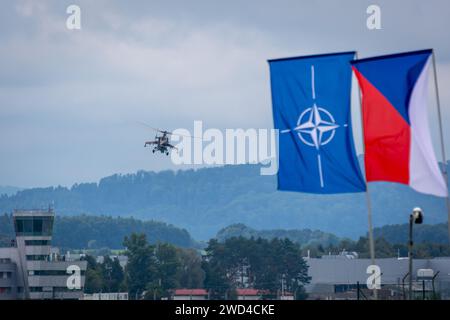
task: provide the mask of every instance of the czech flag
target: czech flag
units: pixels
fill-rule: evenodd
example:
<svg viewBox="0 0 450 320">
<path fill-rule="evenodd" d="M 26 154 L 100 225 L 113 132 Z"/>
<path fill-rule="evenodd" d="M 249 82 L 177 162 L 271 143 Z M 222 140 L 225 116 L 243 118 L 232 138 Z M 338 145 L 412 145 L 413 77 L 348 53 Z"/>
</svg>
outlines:
<svg viewBox="0 0 450 320">
<path fill-rule="evenodd" d="M 418 51 L 377 57 L 352 61 L 352 66 L 358 80 L 362 93 L 362 105 L 365 153 L 366 181 L 382 181 L 395 182 L 409 185 L 416 191 L 437 196 L 446 197 L 448 193 L 447 186 L 437 162 L 433 148 L 428 122 L 427 109 L 428 78 L 431 61 L 432 50 Z"/>
</svg>

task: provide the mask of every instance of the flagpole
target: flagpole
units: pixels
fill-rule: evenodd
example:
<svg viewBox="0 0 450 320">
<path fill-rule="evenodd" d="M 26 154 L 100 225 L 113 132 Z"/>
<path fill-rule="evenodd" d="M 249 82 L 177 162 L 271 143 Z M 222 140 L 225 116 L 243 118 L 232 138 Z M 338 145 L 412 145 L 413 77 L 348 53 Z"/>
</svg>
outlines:
<svg viewBox="0 0 450 320">
<path fill-rule="evenodd" d="M 432 57 L 433 67 L 434 79 L 436 99 L 438 115 L 438 119 L 440 139 L 442 157 L 444 166 L 443 172 L 448 191 L 448 181 L 447 162 L 446 158 L 444 138 L 443 133 L 443 129 L 441 111 L 439 94 L 437 74 L 436 67 L 436 61 L 435 57 L 434 50 L 432 50 Z M 448 217 L 448 229 L 449 243 L 450 241 L 450 199 L 447 193 L 446 201 Z"/>
<path fill-rule="evenodd" d="M 372 207 L 366 175 L 364 175 L 364 179 L 366 187 L 366 200 L 368 212 L 368 223 L 369 243 L 369 247 L 371 263 L 373 265 L 375 265 L 375 250 L 373 230 L 372 217 Z M 363 112 L 362 107 L 361 96 L 361 92 L 358 84 L 358 98 L 360 109 L 361 125 L 363 154 L 365 158 L 364 129 Z M 376 287 L 373 290 L 374 299 L 377 300 L 378 296 Z M 358 59 L 358 55 L 359 54 L 355 53 L 356 59 Z"/>
</svg>

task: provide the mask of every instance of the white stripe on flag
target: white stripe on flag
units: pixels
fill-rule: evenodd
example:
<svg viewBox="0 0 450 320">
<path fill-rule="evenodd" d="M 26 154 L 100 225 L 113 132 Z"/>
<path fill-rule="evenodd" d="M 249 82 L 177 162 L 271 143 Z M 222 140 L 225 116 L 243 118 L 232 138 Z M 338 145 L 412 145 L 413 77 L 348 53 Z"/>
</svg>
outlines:
<svg viewBox="0 0 450 320">
<path fill-rule="evenodd" d="M 411 127 L 411 142 L 409 170 L 410 178 L 409 185 L 417 191 L 424 193 L 442 197 L 446 197 L 448 193 L 446 183 L 440 170 L 435 156 L 430 133 L 428 119 L 427 103 L 428 83 L 430 62 L 431 58 L 429 58 L 422 71 L 413 89 L 409 106 L 409 115 Z"/>
</svg>

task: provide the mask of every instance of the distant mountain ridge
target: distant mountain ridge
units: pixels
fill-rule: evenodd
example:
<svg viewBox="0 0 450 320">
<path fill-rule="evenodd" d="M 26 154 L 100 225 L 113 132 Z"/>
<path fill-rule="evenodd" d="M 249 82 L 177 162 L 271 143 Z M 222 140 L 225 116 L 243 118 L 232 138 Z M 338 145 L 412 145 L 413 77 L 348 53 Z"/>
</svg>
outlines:
<svg viewBox="0 0 450 320">
<path fill-rule="evenodd" d="M 306 245 L 323 245 L 321 246 L 337 245 L 341 239 L 333 234 L 323 232 L 319 230 L 314 230 L 306 229 L 298 230 L 294 229 L 288 230 L 277 229 L 273 230 L 256 230 L 243 224 L 234 224 L 222 229 L 217 233 L 216 238 L 222 242 L 229 238 L 236 237 L 255 238 L 253 239 L 261 238 L 269 240 L 276 238 L 287 238 L 303 246 Z"/>
<path fill-rule="evenodd" d="M 10 212 L 16 208 L 46 208 L 52 203 L 58 216 L 87 214 L 91 215 L 132 216 L 140 219 L 161 221 L 186 229 L 195 239 L 206 240 L 215 236 L 218 230 L 232 224 L 241 223 L 256 229 L 316 229 L 342 237 L 356 238 L 367 232 L 367 207 L 364 193 L 331 195 L 319 195 L 276 191 L 276 176 L 260 176 L 260 165 L 238 165 L 192 170 L 152 172 L 140 171 L 134 174 L 120 175 L 116 174 L 102 179 L 97 183 L 85 183 L 75 184 L 71 188 L 57 187 L 27 189 L 10 196 L 0 195 L 0 213 Z M 373 209 L 373 220 L 375 226 L 406 223 L 413 207 L 420 206 L 424 211 L 426 223 L 433 224 L 447 221 L 447 212 L 444 199 L 417 193 L 405 185 L 386 183 L 370 183 L 369 186 Z"/>
<path fill-rule="evenodd" d="M 13 195 L 19 191 L 24 189 L 23 188 L 12 186 L 0 186 L 0 195 L 1 195 L 5 194 L 9 196 Z"/>
</svg>

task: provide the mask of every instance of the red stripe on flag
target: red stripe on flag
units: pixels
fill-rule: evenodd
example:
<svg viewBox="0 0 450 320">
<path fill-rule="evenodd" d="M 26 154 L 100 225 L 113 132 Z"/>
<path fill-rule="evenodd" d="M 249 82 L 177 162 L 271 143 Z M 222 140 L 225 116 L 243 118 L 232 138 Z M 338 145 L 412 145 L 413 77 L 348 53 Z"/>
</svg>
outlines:
<svg viewBox="0 0 450 320">
<path fill-rule="evenodd" d="M 365 162 L 366 178 L 368 182 L 373 181 L 385 181 L 409 184 L 409 165 L 411 134 L 410 127 L 405 120 L 385 97 L 354 67 L 353 68 L 361 88 L 363 97 L 362 103 L 363 113 L 364 136 L 365 150 Z"/>
</svg>

